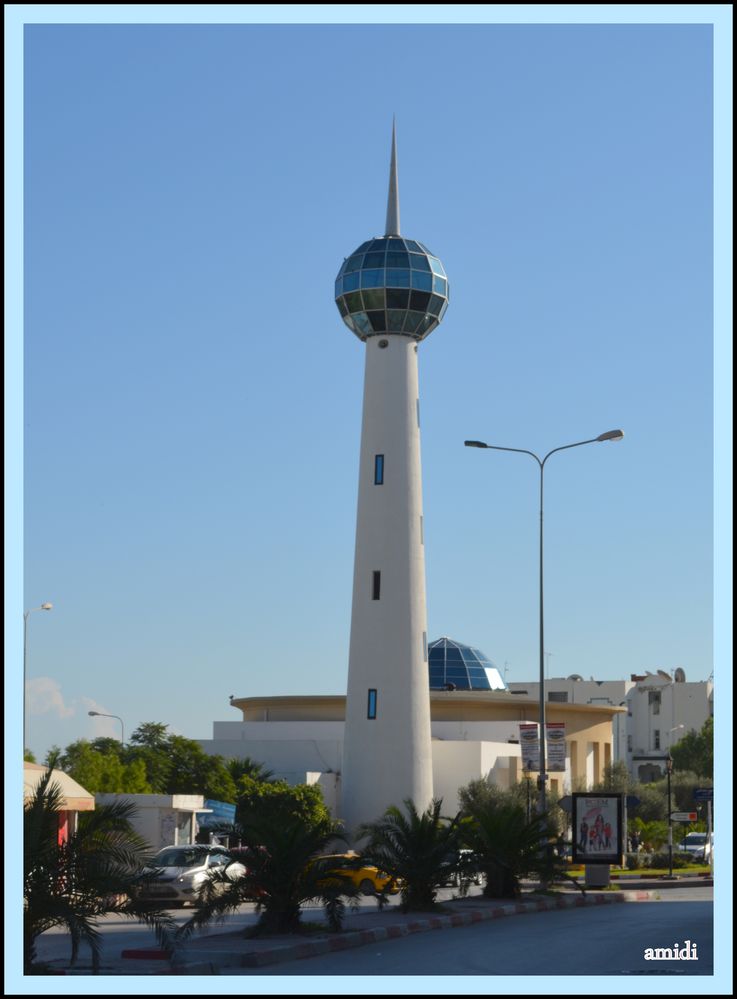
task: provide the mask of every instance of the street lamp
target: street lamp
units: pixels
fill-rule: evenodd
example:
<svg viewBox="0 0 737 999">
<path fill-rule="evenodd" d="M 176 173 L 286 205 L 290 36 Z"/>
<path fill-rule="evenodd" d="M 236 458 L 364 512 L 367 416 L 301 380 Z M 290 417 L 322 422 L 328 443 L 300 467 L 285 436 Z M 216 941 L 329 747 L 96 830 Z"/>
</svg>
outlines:
<svg viewBox="0 0 737 999">
<path fill-rule="evenodd" d="M 23 669 L 23 748 L 25 757 L 26 741 L 26 692 L 27 660 L 27 625 L 30 614 L 36 611 L 49 611 L 54 608 L 52 603 L 46 602 L 38 607 L 29 609 L 24 612 Z"/>
<path fill-rule="evenodd" d="M 673 760 L 669 751 L 665 761 L 666 765 L 667 783 L 668 819 L 668 841 L 669 863 L 669 878 L 673 879 L 673 854 L 672 831 L 672 815 L 671 792 L 671 778 L 673 770 Z"/>
<path fill-rule="evenodd" d="M 540 691 L 539 702 L 540 748 L 540 772 L 538 778 L 539 794 L 539 813 L 544 813 L 546 809 L 546 780 L 545 710 L 544 687 L 545 674 L 544 663 L 544 602 L 543 579 L 543 490 L 544 466 L 550 456 L 556 452 L 596 442 L 623 440 L 624 434 L 620 428 L 600 434 L 598 437 L 555 448 L 546 454 L 542 459 L 534 452 L 524 449 L 497 446 L 478 441 L 465 441 L 464 446 L 528 454 L 537 462 L 540 470 L 539 588 L 539 679 Z"/>
<path fill-rule="evenodd" d="M 107 714 L 92 710 L 88 711 L 88 716 L 98 716 L 105 717 L 114 718 L 120 721 L 121 725 L 121 745 L 124 745 L 124 731 L 123 720 L 118 716 L 111 714 Z"/>
</svg>

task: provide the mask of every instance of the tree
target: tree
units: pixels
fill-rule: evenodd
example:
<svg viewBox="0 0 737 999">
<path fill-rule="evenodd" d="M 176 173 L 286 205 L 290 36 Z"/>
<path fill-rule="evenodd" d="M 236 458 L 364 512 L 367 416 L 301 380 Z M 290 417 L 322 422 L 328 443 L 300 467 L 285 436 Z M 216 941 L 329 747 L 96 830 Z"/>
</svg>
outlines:
<svg viewBox="0 0 737 999">
<path fill-rule="evenodd" d="M 30 749 L 26 748 L 24 751 L 24 762 L 29 762 L 34 763 L 36 762 L 36 758 L 34 754 Z"/>
<path fill-rule="evenodd" d="M 238 785 L 242 777 L 246 776 L 257 782 L 262 783 L 273 781 L 273 772 L 267 769 L 263 763 L 256 761 L 249 757 L 245 757 L 241 759 L 231 759 L 226 761 L 226 766 L 234 782 Z"/>
<path fill-rule="evenodd" d="M 27 974 L 36 973 L 36 941 L 41 934 L 56 926 L 64 926 L 71 935 L 71 964 L 75 964 L 82 941 L 90 946 L 94 971 L 99 970 L 101 941 L 96 925 L 99 917 L 112 912 L 142 921 L 154 929 L 162 946 L 167 945 L 168 933 L 176 926 L 170 916 L 159 910 L 144 909 L 136 900 L 135 889 L 148 858 L 144 841 L 133 831 L 129 820 L 135 809 L 128 803 L 97 807 L 94 811 L 80 816 L 77 830 L 63 843 L 58 843 L 58 823 L 63 797 L 49 766 L 24 808 L 24 966 Z"/>
<path fill-rule="evenodd" d="M 702 778 L 713 778 L 713 717 L 706 720 L 698 733 L 692 730 L 670 748 L 674 764 L 674 769 L 678 771 L 690 771 Z"/>
<path fill-rule="evenodd" d="M 169 725 L 162 723 L 147 722 L 140 725 L 131 735 L 131 743 L 137 746 L 158 751 L 164 750 L 169 737 L 167 731 Z"/>
<path fill-rule="evenodd" d="M 602 781 L 594 785 L 594 791 L 604 791 L 627 794 L 632 789 L 633 783 L 626 765 L 625 761 L 617 761 L 604 765 Z"/>
<path fill-rule="evenodd" d="M 556 873 L 554 856 L 547 846 L 556 833 L 549 816 L 536 814 L 528 821 L 525 809 L 516 804 L 501 804 L 488 799 L 473 802 L 467 821 L 463 826 L 464 843 L 473 850 L 477 867 L 484 874 L 484 896 L 491 898 L 514 898 L 521 894 L 520 879 L 526 875 L 537 874 L 549 882 Z"/>
<path fill-rule="evenodd" d="M 373 864 L 392 878 L 394 883 L 400 886 L 402 911 L 427 910 L 434 908 L 437 889 L 447 883 L 459 868 L 460 830 L 460 813 L 450 820 L 441 817 L 442 799 L 434 799 L 424 812 L 419 813 L 411 799 L 405 799 L 403 812 L 395 806 L 390 806 L 381 818 L 374 822 L 363 825 L 358 831 L 358 837 L 368 837 L 368 842 L 363 851 L 363 860 Z"/>
<path fill-rule="evenodd" d="M 314 822 L 298 812 L 280 815 L 277 821 L 273 815 L 255 813 L 245 822 L 236 824 L 235 832 L 243 845 L 237 854 L 246 866 L 246 875 L 236 878 L 229 875 L 228 870 L 214 872 L 200 897 L 197 911 L 180 930 L 180 937 L 187 938 L 199 927 L 228 912 L 237 910 L 245 901 L 255 902 L 260 916 L 255 933 L 292 933 L 299 929 L 302 903 L 312 901 L 322 902 L 332 928 L 338 929 L 344 906 L 343 898 L 356 898 L 359 890 L 349 881 L 330 873 L 336 858 L 321 857 L 335 842 L 343 839 L 338 825 L 329 818 Z"/>
<path fill-rule="evenodd" d="M 207 798 L 231 803 L 235 803 L 237 796 L 236 786 L 221 756 L 206 754 L 196 741 L 179 736 L 170 736 L 166 743 L 166 752 L 169 762 L 165 794 L 198 793 Z"/>
<path fill-rule="evenodd" d="M 277 823 L 288 818 L 292 815 L 298 815 L 308 824 L 317 825 L 324 824 L 330 820 L 330 813 L 325 804 L 319 786 L 306 784 L 290 785 L 285 780 L 269 781 L 260 781 L 244 775 L 239 781 L 237 801 L 237 821 L 248 824 L 258 817 L 267 817 L 271 821 Z"/>
</svg>

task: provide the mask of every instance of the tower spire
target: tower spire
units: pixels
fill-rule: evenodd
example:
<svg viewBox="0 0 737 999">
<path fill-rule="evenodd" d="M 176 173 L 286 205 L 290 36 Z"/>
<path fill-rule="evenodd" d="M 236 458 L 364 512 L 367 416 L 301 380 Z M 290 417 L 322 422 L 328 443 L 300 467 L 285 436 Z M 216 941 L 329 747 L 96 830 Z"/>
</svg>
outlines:
<svg viewBox="0 0 737 999">
<path fill-rule="evenodd" d="M 392 143 L 388 199 L 385 236 L 400 236 L 400 218 L 396 153 L 396 122 L 393 118 Z"/>
</svg>

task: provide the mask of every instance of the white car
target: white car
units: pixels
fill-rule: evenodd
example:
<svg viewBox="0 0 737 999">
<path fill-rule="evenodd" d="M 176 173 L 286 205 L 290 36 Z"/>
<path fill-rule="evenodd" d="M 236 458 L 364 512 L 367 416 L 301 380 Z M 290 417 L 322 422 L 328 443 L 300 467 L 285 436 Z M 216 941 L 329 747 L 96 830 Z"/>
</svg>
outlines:
<svg viewBox="0 0 737 999">
<path fill-rule="evenodd" d="M 190 904 L 196 906 L 199 893 L 213 872 L 226 871 L 231 878 L 241 877 L 247 872 L 243 864 L 234 860 L 225 847 L 193 844 L 166 847 L 158 852 L 144 871 L 141 887 L 138 894 L 140 900 L 159 903 L 165 907 Z"/>
<path fill-rule="evenodd" d="M 707 862 L 711 860 L 713 849 L 713 836 L 708 837 L 706 832 L 692 832 L 687 835 L 677 848 L 678 852 L 683 852 L 691 854 L 697 860 Z"/>
</svg>

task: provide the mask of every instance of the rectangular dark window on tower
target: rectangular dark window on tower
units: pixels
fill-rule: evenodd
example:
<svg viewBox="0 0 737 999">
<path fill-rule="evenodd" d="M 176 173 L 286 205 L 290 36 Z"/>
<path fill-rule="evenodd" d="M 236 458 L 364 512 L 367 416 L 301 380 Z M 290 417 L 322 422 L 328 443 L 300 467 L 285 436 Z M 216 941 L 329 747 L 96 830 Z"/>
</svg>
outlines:
<svg viewBox="0 0 737 999">
<path fill-rule="evenodd" d="M 372 688 L 368 690 L 367 715 L 367 719 L 376 719 L 377 715 L 377 689 Z"/>
<path fill-rule="evenodd" d="M 374 484 L 381 485 L 384 481 L 384 454 L 377 454 L 375 457 Z"/>
<path fill-rule="evenodd" d="M 381 571 L 373 571 L 372 576 L 372 600 L 380 600 L 381 578 Z"/>
</svg>

